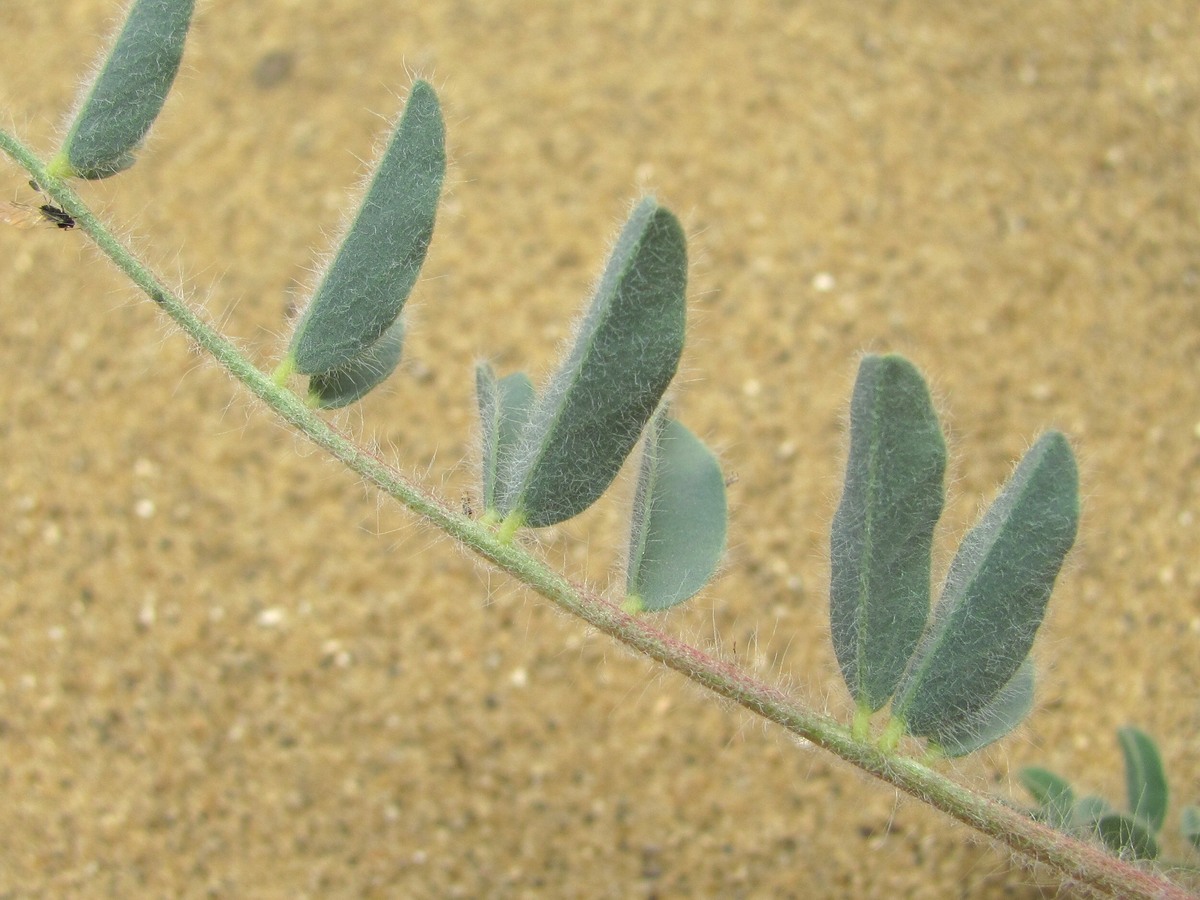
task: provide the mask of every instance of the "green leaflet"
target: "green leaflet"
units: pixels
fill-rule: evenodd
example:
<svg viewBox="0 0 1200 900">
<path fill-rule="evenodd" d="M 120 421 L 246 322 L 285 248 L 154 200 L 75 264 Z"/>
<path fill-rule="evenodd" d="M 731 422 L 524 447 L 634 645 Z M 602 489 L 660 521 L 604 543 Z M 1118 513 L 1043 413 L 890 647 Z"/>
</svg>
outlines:
<svg viewBox="0 0 1200 900">
<path fill-rule="evenodd" d="M 1124 759 L 1128 802 L 1132 816 L 1112 811 L 1102 799 L 1091 810 L 1077 810 L 1076 818 L 1089 823 L 1110 851 L 1125 858 L 1152 859 L 1159 857 L 1160 850 L 1156 836 L 1165 822 L 1168 800 L 1167 780 L 1156 744 L 1150 736 L 1135 727 L 1125 727 L 1118 730 L 1118 739 Z"/>
<path fill-rule="evenodd" d="M 1030 450 L 979 523 L 966 535 L 953 561 L 931 623 L 899 685 L 893 709 L 910 734 L 936 739 L 945 729 L 986 705 L 1024 662 L 1045 613 L 1046 605 L 1064 558 L 1074 541 L 1078 520 L 1078 478 L 1073 454 L 1063 434 L 1052 431 L 1042 436 Z"/>
<path fill-rule="evenodd" d="M 317 376 L 351 365 L 396 321 L 416 281 L 431 240 L 445 168 L 444 128 L 439 103 L 431 85 L 419 80 L 413 86 L 403 114 L 347 235 L 298 325 L 281 369 Z"/>
<path fill-rule="evenodd" d="M 178 71 L 194 6 L 193 0 L 136 0 L 101 69 L 72 124 L 63 147 L 48 168 L 57 177 L 105 178 L 130 167 L 135 161 L 134 152 L 141 144 L 161 109 Z"/>
<path fill-rule="evenodd" d="M 945 443 L 926 384 L 915 367 L 900 355 L 869 356 L 862 359 L 852 398 L 850 418 L 850 448 L 842 497 L 832 523 L 830 613 L 832 641 L 843 676 L 858 705 L 873 712 L 889 700 L 920 638 L 930 610 L 931 539 L 944 502 Z"/>
<path fill-rule="evenodd" d="M 1184 807 L 1181 814 L 1181 834 L 1195 849 L 1200 850 L 1200 806 L 1189 805 Z"/>
<path fill-rule="evenodd" d="M 1052 826 L 1061 830 L 1068 830 L 1073 825 L 1073 815 L 1076 807 L 1073 789 L 1068 781 L 1052 772 L 1041 767 L 1027 767 L 1020 770 L 1018 777 L 1022 784 L 1030 793 L 1039 805 L 1037 816 Z"/>
<path fill-rule="evenodd" d="M 498 479 L 503 468 L 501 461 L 510 457 L 528 418 L 535 399 L 534 385 L 524 373 L 515 373 L 498 381 L 490 365 L 482 362 L 476 370 L 477 399 L 481 423 L 483 500 L 485 512 L 491 514 L 495 512 Z"/>
<path fill-rule="evenodd" d="M 676 217 L 650 197 L 638 205 L 620 233 L 594 296 L 576 332 L 577 337 L 564 362 L 535 403 L 514 455 L 503 464 L 497 484 L 497 508 L 509 523 L 543 527 L 569 519 L 590 506 L 612 482 L 658 404 L 676 370 L 683 346 L 685 325 L 686 242 Z"/>
<path fill-rule="evenodd" d="M 1111 813 L 1101 817 L 1096 824 L 1096 831 L 1109 850 L 1122 858 L 1145 859 L 1154 859 L 1159 856 L 1160 850 L 1154 832 L 1141 820 L 1117 813 Z"/>
<path fill-rule="evenodd" d="M 970 715 L 941 729 L 935 739 L 938 746 L 946 756 L 953 757 L 963 756 L 983 748 L 1008 734 L 1024 720 L 1032 708 L 1034 699 L 1035 673 L 1033 663 L 1027 658 L 991 701 Z"/>
<path fill-rule="evenodd" d="M 662 611 L 687 600 L 707 584 L 716 569 L 725 547 L 727 514 L 724 478 L 717 460 L 705 444 L 680 423 L 668 417 L 665 410 L 660 410 L 652 420 L 646 434 L 632 515 L 625 608 L 629 612 Z"/>
<path fill-rule="evenodd" d="M 309 384 L 309 400 L 312 405 L 326 409 L 344 407 L 360 399 L 390 376 L 398 366 L 402 355 L 405 328 L 402 316 L 396 320 L 372 346 L 341 368 L 311 377 Z"/>
<path fill-rule="evenodd" d="M 1099 821 L 1105 816 L 1115 812 L 1111 805 L 1102 797 L 1095 795 L 1086 795 L 1077 801 L 1071 811 L 1069 822 L 1070 828 L 1075 830 L 1094 833 L 1097 829 Z"/>
<path fill-rule="evenodd" d="M 1131 726 L 1119 729 L 1117 734 L 1124 760 L 1129 811 L 1154 833 L 1160 831 L 1165 821 L 1169 794 L 1167 782 L 1160 755 L 1153 739 L 1143 731 Z"/>
</svg>

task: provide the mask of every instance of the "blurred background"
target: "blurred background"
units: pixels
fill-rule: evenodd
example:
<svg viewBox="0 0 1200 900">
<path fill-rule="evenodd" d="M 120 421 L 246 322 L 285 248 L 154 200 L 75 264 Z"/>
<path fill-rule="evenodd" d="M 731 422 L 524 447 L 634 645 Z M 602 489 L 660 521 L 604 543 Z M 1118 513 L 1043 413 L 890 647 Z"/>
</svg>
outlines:
<svg viewBox="0 0 1200 900">
<path fill-rule="evenodd" d="M 1133 723 L 1157 737 L 1176 792 L 1166 853 L 1179 859 L 1178 805 L 1200 801 L 1200 87 L 1193 2 L 914 3 L 312 3 L 266 0 L 252 4 L 200 3 L 179 79 L 138 166 L 80 190 L 111 224 L 267 369 L 279 359 L 292 315 L 355 200 L 357 186 L 416 74 L 434 81 L 446 110 L 451 168 L 434 244 L 412 301 L 405 363 L 388 385 L 335 421 L 457 505 L 474 491 L 474 362 L 546 375 L 632 201 L 651 191 L 683 218 L 691 239 L 690 340 L 675 395 L 679 417 L 717 449 L 731 477 L 731 544 L 723 577 L 663 625 L 846 719 L 852 712 L 827 637 L 828 532 L 845 455 L 844 415 L 860 352 L 894 350 L 910 356 L 931 380 L 952 439 L 951 487 L 936 570 L 1041 429 L 1063 428 L 1080 456 L 1085 518 L 1037 645 L 1038 705 L 1028 725 L 986 753 L 944 767 L 972 786 L 1025 803 L 1015 771 L 1041 763 L 1117 800 L 1124 790 L 1115 728 Z M 1043 897 L 1058 889 L 969 832 L 619 649 L 479 565 L 277 426 L 89 248 L 81 233 L 0 228 L 0 689 L 0 895 L 10 896 L 766 897 Z M 0 6 L 0 94 L 5 122 L 48 156 L 119 9 L 114 2 L 11 0 Z M 596 509 L 538 537 L 543 554 L 573 576 L 615 588 L 632 478 L 628 472 Z M 0 165 L 0 200 L 36 201 L 18 169 Z"/>
</svg>

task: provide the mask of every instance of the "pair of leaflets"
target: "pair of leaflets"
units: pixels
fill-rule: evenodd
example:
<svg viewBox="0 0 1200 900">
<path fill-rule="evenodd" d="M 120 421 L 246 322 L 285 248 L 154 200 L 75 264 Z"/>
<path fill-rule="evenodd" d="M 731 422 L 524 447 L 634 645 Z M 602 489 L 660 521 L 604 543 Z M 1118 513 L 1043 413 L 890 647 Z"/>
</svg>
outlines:
<svg viewBox="0 0 1200 900">
<path fill-rule="evenodd" d="M 575 339 L 558 369 L 540 393 L 522 372 L 499 379 L 487 363 L 478 367 L 476 383 L 482 429 L 482 494 L 487 515 L 508 535 L 521 526 L 544 527 L 567 520 L 591 506 L 607 489 L 645 432 L 633 512 L 627 572 L 627 608 L 633 611 L 665 609 L 691 597 L 711 578 L 724 548 L 726 512 L 723 476 L 711 451 L 662 407 L 662 398 L 677 369 L 685 337 L 686 242 L 676 217 L 650 197 L 639 202 L 621 231 L 596 290 L 575 331 Z"/>
<path fill-rule="evenodd" d="M 444 123 L 438 99 L 429 83 L 418 80 L 413 86 L 404 111 L 372 177 L 369 188 L 352 223 L 299 322 L 276 378 L 281 380 L 293 371 L 309 376 L 309 401 L 318 407 L 333 408 L 356 402 L 391 375 L 401 360 L 404 336 L 403 308 L 419 276 L 433 233 L 446 165 Z"/>
<path fill-rule="evenodd" d="M 931 551 L 934 531 L 944 503 L 945 441 L 924 380 L 912 364 L 898 355 L 870 356 L 862 360 L 851 403 L 850 447 L 845 486 L 832 526 L 831 633 L 840 668 L 859 709 L 860 731 L 868 715 L 891 701 L 891 715 L 907 733 L 927 738 L 948 755 L 967 754 L 1003 736 L 1028 714 L 1033 700 L 1034 672 L 1028 656 L 1060 567 L 1075 538 L 1079 514 L 1077 469 L 1071 449 L 1063 434 L 1051 430 L 1037 440 L 978 524 L 965 535 L 947 573 L 939 601 L 930 615 Z"/>
</svg>

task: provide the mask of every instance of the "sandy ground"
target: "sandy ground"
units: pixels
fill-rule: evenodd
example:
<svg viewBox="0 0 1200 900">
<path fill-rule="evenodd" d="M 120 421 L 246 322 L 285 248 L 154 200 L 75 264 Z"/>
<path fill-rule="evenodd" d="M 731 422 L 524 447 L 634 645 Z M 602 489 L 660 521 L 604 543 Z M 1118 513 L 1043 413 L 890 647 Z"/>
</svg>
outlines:
<svg viewBox="0 0 1200 900">
<path fill-rule="evenodd" d="M 403 369 L 385 390 L 336 420 L 455 502 L 473 490 L 473 362 L 487 356 L 503 371 L 546 372 L 631 200 L 652 189 L 685 220 L 691 237 L 691 326 L 677 409 L 733 472 L 731 548 L 724 577 L 665 627 L 739 661 L 841 717 L 849 712 L 827 637 L 828 530 L 844 454 L 843 418 L 858 354 L 867 348 L 908 353 L 930 377 L 953 436 L 953 476 L 940 562 L 1031 440 L 1045 427 L 1064 428 L 1079 451 L 1086 500 L 1081 535 L 1038 643 L 1039 707 L 1026 727 L 983 756 L 948 767 L 969 784 L 1023 801 L 1014 772 L 1037 762 L 1118 799 L 1123 786 L 1114 729 L 1133 722 L 1157 736 L 1180 799 L 1200 800 L 1200 75 L 1194 2 L 917 3 L 380 3 L 267 0 L 252 4 L 201 3 L 181 78 L 140 165 L 83 193 L 266 368 L 277 359 L 287 319 L 414 72 L 434 79 L 447 109 L 452 181 L 420 286 Z M 0 231 L 0 512 L 0 897 L 1048 897 L 1061 890 L 959 827 L 638 660 L 485 570 L 290 436 L 209 365 L 72 232 Z M 48 154 L 115 4 L 13 0 L 0 6 L 0 89 L 5 119 Z M 590 514 L 542 535 L 544 553 L 574 576 L 608 584 L 621 542 L 629 476 Z M 3 166 L 1 199 L 30 200 L 19 171 Z"/>
</svg>

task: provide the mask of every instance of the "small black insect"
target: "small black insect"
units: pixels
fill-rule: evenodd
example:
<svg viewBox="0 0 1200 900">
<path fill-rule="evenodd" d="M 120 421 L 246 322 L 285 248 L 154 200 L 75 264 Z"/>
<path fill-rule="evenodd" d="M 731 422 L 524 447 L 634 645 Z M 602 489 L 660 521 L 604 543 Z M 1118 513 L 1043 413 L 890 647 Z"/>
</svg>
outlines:
<svg viewBox="0 0 1200 900">
<path fill-rule="evenodd" d="M 0 221 L 19 228 L 30 228 L 39 223 L 44 224 L 48 223 L 64 230 L 73 229 L 76 224 L 75 219 L 64 210 L 49 203 L 44 203 L 34 207 L 15 202 L 0 204 Z M 41 194 L 41 190 L 38 184 L 31 180 L 29 184 L 31 188 Z"/>
<path fill-rule="evenodd" d="M 42 204 L 38 208 L 42 215 L 53 224 L 60 229 L 66 230 L 74 228 L 76 223 L 73 217 L 65 211 L 57 207 L 50 204 Z"/>
</svg>

